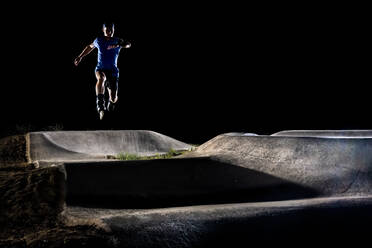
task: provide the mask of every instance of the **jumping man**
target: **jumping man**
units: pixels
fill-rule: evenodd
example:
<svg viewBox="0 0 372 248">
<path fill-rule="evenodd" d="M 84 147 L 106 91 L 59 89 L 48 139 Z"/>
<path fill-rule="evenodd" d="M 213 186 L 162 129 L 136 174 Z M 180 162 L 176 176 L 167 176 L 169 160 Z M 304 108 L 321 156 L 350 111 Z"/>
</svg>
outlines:
<svg viewBox="0 0 372 248">
<path fill-rule="evenodd" d="M 102 120 L 106 109 L 108 111 L 113 111 L 115 104 L 118 100 L 118 92 L 119 70 L 117 66 L 117 61 L 121 48 L 131 48 L 131 43 L 122 39 L 113 36 L 114 32 L 114 23 L 105 23 L 102 30 L 104 35 L 105 36 L 96 38 L 94 42 L 85 47 L 79 56 L 74 60 L 74 64 L 77 66 L 86 55 L 96 48 L 98 49 L 98 58 L 97 65 L 95 69 L 95 73 L 97 80 L 95 89 L 96 91 L 96 99 L 97 109 L 100 119 Z M 107 87 L 109 95 L 109 100 L 106 107 L 104 97 L 105 89 Z"/>
</svg>

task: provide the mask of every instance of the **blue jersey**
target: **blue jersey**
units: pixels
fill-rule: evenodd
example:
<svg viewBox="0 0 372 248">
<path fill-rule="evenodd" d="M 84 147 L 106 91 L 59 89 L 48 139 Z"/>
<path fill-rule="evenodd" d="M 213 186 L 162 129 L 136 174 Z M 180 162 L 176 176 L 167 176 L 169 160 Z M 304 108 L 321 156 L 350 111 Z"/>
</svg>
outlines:
<svg viewBox="0 0 372 248">
<path fill-rule="evenodd" d="M 109 49 L 107 48 L 111 45 L 115 45 L 119 44 L 120 39 L 116 37 L 113 37 L 109 39 L 107 39 L 104 37 L 99 37 L 94 40 L 93 44 L 98 50 L 98 59 L 97 63 L 96 70 L 112 70 L 115 75 L 118 76 L 119 72 L 117 65 L 118 56 L 121 48 L 121 46 L 120 46 L 116 48 Z"/>
</svg>

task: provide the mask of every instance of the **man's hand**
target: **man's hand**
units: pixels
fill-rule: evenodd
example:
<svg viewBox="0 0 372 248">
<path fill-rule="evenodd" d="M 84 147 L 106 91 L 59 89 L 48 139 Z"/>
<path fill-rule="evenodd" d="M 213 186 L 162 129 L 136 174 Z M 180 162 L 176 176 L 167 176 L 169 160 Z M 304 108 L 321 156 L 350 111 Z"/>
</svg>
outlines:
<svg viewBox="0 0 372 248">
<path fill-rule="evenodd" d="M 130 48 L 131 47 L 131 43 L 129 41 L 125 41 L 122 39 L 121 39 L 119 44 L 124 48 Z"/>
<path fill-rule="evenodd" d="M 83 57 L 84 57 L 88 54 L 94 49 L 95 49 L 94 43 L 90 43 L 92 44 L 87 45 L 81 53 L 74 61 L 75 66 L 79 66 L 78 65 L 81 61 Z"/>
<path fill-rule="evenodd" d="M 127 42 L 124 46 L 124 48 L 130 48 L 131 47 L 131 43 Z"/>
<path fill-rule="evenodd" d="M 78 66 L 79 62 L 80 64 L 81 58 L 79 55 L 74 61 L 75 66 Z"/>
</svg>

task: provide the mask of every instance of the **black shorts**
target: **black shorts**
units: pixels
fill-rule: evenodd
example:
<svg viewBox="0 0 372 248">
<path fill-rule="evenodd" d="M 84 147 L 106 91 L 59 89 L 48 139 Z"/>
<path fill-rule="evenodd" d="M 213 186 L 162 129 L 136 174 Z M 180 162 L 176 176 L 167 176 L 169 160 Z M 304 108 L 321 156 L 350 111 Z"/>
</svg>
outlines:
<svg viewBox="0 0 372 248">
<path fill-rule="evenodd" d="M 103 72 L 105 75 L 106 81 L 105 79 L 104 86 L 106 87 L 113 91 L 118 91 L 118 87 L 119 77 L 115 75 L 116 73 L 114 71 L 110 70 L 99 69 L 95 71 Z"/>
</svg>

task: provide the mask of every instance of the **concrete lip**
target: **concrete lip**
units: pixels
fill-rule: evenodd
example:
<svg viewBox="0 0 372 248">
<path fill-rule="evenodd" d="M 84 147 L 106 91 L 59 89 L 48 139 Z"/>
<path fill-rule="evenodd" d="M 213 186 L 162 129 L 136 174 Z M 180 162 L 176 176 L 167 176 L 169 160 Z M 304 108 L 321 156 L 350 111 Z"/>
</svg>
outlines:
<svg viewBox="0 0 372 248">
<path fill-rule="evenodd" d="M 288 130 L 284 131 L 281 131 L 273 134 L 270 136 L 280 136 L 285 137 L 283 136 L 302 137 L 309 137 L 330 138 L 372 138 L 372 130 Z"/>
</svg>

